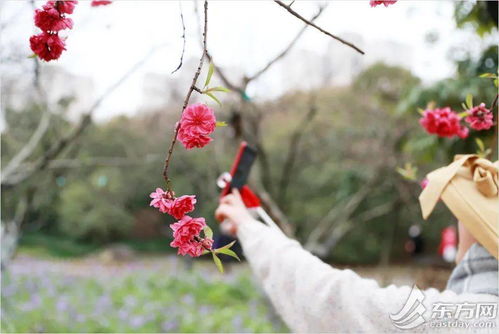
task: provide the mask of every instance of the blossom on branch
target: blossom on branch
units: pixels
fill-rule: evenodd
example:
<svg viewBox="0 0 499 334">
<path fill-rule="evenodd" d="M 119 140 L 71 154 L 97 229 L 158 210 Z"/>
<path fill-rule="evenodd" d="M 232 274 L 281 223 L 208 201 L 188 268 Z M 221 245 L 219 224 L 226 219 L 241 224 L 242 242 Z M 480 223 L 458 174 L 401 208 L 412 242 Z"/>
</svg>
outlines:
<svg viewBox="0 0 499 334">
<path fill-rule="evenodd" d="M 435 134 L 441 137 L 451 137 L 458 136 L 461 138 L 467 138 L 469 130 L 465 127 L 460 124 L 461 119 L 457 113 L 453 111 L 448 107 L 444 107 L 446 108 L 428 109 L 423 112 L 423 117 L 419 120 L 420 124 L 424 127 L 427 132 L 431 134 Z"/>
<path fill-rule="evenodd" d="M 39 57 L 46 61 L 57 60 L 65 49 L 65 42 L 56 34 L 52 34 L 45 32 L 30 37 L 30 46 L 33 52 Z"/>
<path fill-rule="evenodd" d="M 371 7 L 375 7 L 382 4 L 386 7 L 388 7 L 388 6 L 396 3 L 398 1 L 396 0 L 391 0 L 379 1 L 371 0 L 370 3 Z"/>
<path fill-rule="evenodd" d="M 166 192 L 160 188 L 156 188 L 155 192 L 152 192 L 149 197 L 153 199 L 151 201 L 149 205 L 159 209 L 160 212 L 164 213 L 168 213 L 170 210 L 172 202 L 172 195 L 167 192 Z"/>
<path fill-rule="evenodd" d="M 68 29 L 72 29 L 73 25 L 72 19 L 65 17 L 65 14 L 59 11 L 55 5 L 49 2 L 40 9 L 36 9 L 34 17 L 35 26 L 39 27 L 42 31 L 49 32 L 57 32 L 61 30 Z"/>
<path fill-rule="evenodd" d="M 196 201 L 195 195 L 184 195 L 171 201 L 167 213 L 177 219 L 181 219 L 183 217 L 188 213 L 193 211 L 195 207 Z"/>
<path fill-rule="evenodd" d="M 216 119 L 213 110 L 206 105 L 198 103 L 198 104 L 191 105 L 186 108 L 183 113 L 179 124 L 177 125 L 179 128 L 177 136 L 179 140 L 183 144 L 186 149 L 191 149 L 195 147 L 201 148 L 210 143 L 213 139 L 209 135 L 216 129 Z"/>
<path fill-rule="evenodd" d="M 214 241 L 210 238 L 206 238 L 204 239 L 200 238 L 200 233 L 206 225 L 205 218 L 193 218 L 189 216 L 185 216 L 177 222 L 169 226 L 173 231 L 174 240 L 169 245 L 175 248 L 178 248 L 178 255 L 189 255 L 192 257 L 199 257 L 206 248 L 210 249 Z"/>
<path fill-rule="evenodd" d="M 478 106 L 474 107 L 467 111 L 468 116 L 464 119 L 470 126 L 472 128 L 476 130 L 487 130 L 491 128 L 494 124 L 493 117 L 491 110 L 487 109 L 484 103 L 482 103 Z"/>
<path fill-rule="evenodd" d="M 33 52 L 41 59 L 47 61 L 58 59 L 65 49 L 65 40 L 58 36 L 58 32 L 65 29 L 72 29 L 73 25 L 73 20 L 65 16 L 68 14 L 72 14 L 78 1 L 49 1 L 39 9 L 35 9 L 34 20 L 35 25 L 42 30 L 42 33 L 30 37 L 30 46 Z"/>
<path fill-rule="evenodd" d="M 56 8 L 60 13 L 67 14 L 72 14 L 76 5 L 79 2 L 77 1 L 63 0 L 65 1 L 48 1 L 46 4 Z"/>
</svg>

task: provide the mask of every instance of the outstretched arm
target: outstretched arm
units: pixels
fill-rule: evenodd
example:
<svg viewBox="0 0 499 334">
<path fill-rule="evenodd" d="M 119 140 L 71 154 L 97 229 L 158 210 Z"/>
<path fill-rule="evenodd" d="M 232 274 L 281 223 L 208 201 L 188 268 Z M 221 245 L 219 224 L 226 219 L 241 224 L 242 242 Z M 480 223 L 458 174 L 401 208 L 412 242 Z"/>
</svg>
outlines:
<svg viewBox="0 0 499 334">
<path fill-rule="evenodd" d="M 362 278 L 350 270 L 340 270 L 332 267 L 302 248 L 298 242 L 288 238 L 279 231 L 268 227 L 256 221 L 247 213 L 237 193 L 222 201 L 217 213 L 217 219 L 227 218 L 237 229 L 237 235 L 242 245 L 245 254 L 256 276 L 262 283 L 276 310 L 293 332 L 344 332 L 348 331 L 377 332 L 393 332 L 398 330 L 392 323 L 388 315 L 399 313 L 411 292 L 411 287 L 397 287 L 393 285 L 381 289 L 376 281 Z M 476 295 L 457 295 L 450 291 L 440 292 L 434 289 L 424 290 L 424 304 L 426 311 L 423 315 L 427 321 L 431 316 L 432 305 L 435 301 L 456 302 L 460 300 L 474 300 Z M 425 329 L 424 324 L 411 331 Z"/>
</svg>

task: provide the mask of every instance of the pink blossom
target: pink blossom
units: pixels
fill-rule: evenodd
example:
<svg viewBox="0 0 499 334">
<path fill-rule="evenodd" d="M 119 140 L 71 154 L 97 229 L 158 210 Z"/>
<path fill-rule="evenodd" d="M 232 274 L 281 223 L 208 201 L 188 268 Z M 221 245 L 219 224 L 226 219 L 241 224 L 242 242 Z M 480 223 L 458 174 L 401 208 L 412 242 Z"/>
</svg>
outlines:
<svg viewBox="0 0 499 334">
<path fill-rule="evenodd" d="M 151 203 L 150 201 L 150 206 L 152 206 L 159 209 L 159 211 L 163 213 L 167 213 L 170 211 L 173 200 L 171 195 L 160 188 L 156 188 L 155 192 L 150 193 L 150 198 L 152 198 Z"/>
<path fill-rule="evenodd" d="M 422 181 L 421 179 L 420 185 L 422 189 L 425 189 L 429 182 L 428 178 L 425 177 Z"/>
<path fill-rule="evenodd" d="M 108 5 L 112 3 L 112 1 L 100 0 L 94 0 L 91 2 L 91 6 L 93 7 L 102 6 Z"/>
<path fill-rule="evenodd" d="M 35 9 L 34 19 L 35 25 L 43 31 L 48 32 L 57 32 L 61 30 L 67 29 L 71 29 L 73 27 L 73 23 L 72 19 L 66 17 L 61 13 L 52 4 L 48 3 L 42 7 L 43 9 Z"/>
<path fill-rule="evenodd" d="M 181 118 L 177 138 L 181 141 L 185 148 L 190 149 L 196 147 L 200 148 L 205 146 L 213 140 L 208 136 L 216 129 L 216 119 L 213 110 L 204 104 L 195 104 L 187 107 L 184 111 Z"/>
<path fill-rule="evenodd" d="M 441 137 L 451 137 L 458 136 L 464 139 L 468 134 L 468 129 L 460 125 L 460 121 L 461 119 L 456 112 L 452 111 L 448 106 L 444 108 L 439 108 L 431 110 L 429 109 L 424 111 L 423 116 L 420 120 L 420 124 L 424 127 L 427 132 L 431 134 L 435 134 Z"/>
<path fill-rule="evenodd" d="M 488 110 L 483 102 L 479 105 L 467 111 L 468 115 L 465 120 L 470 126 L 472 128 L 476 130 L 487 130 L 491 128 L 494 124 L 492 111 Z"/>
<path fill-rule="evenodd" d="M 59 58 L 65 48 L 65 44 L 63 40 L 56 34 L 52 34 L 45 32 L 30 37 L 30 46 L 33 52 L 37 55 L 42 59 L 46 61 L 54 60 Z"/>
<path fill-rule="evenodd" d="M 203 147 L 210 143 L 213 139 L 211 137 L 204 135 L 193 135 L 180 129 L 178 134 L 177 137 L 182 144 L 183 144 L 186 149 L 198 148 L 202 148 Z"/>
<path fill-rule="evenodd" d="M 206 225 L 204 218 L 193 218 L 189 216 L 185 216 L 176 223 L 169 225 L 173 231 L 174 240 L 169 245 L 178 249 L 178 255 L 185 255 L 187 254 L 193 257 L 197 257 L 201 255 L 204 249 L 203 245 L 212 245 L 213 241 L 208 240 L 208 241 L 202 239 L 198 236 L 202 230 Z"/>
<path fill-rule="evenodd" d="M 388 6 L 396 3 L 398 1 L 396 0 L 391 0 L 379 1 L 371 0 L 370 3 L 371 7 L 375 7 L 382 4 L 386 7 L 388 7 Z"/>
<path fill-rule="evenodd" d="M 193 211 L 195 207 L 194 208 L 194 204 L 196 204 L 196 199 L 194 195 L 185 195 L 174 199 L 171 203 L 170 207 L 167 213 L 177 219 L 181 219 L 186 214 Z"/>
<path fill-rule="evenodd" d="M 63 0 L 65 1 L 48 1 L 46 5 L 47 6 L 48 5 L 56 8 L 60 13 L 67 14 L 72 14 L 76 5 L 79 2 L 77 1 Z"/>
</svg>

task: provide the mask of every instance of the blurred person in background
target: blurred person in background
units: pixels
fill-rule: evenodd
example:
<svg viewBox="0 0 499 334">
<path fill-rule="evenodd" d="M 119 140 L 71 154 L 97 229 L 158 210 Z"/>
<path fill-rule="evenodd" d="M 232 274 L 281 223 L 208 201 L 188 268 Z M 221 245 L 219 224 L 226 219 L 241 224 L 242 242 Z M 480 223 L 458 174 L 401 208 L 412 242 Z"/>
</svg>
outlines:
<svg viewBox="0 0 499 334">
<path fill-rule="evenodd" d="M 392 332 L 396 329 L 390 320 L 389 314 L 395 314 L 403 308 L 412 292 L 409 286 L 397 287 L 393 284 L 382 289 L 375 280 L 361 278 L 351 270 L 339 270 L 325 263 L 307 251 L 296 241 L 290 239 L 279 230 L 271 228 L 255 220 L 244 205 L 238 191 L 234 188 L 233 193 L 222 198 L 215 214 L 217 219 L 235 229 L 249 263 L 277 311 L 293 332 L 343 332 L 350 331 L 375 332 Z M 432 306 L 438 304 L 465 305 L 484 303 L 493 303 L 497 314 L 498 290 L 498 229 L 499 207 L 498 186 L 499 162 L 494 163 L 474 155 L 458 155 L 450 166 L 438 169 L 427 176 L 429 183 L 420 196 L 420 202 L 425 220 L 441 198 L 458 220 L 459 242 L 455 259 L 457 264 L 450 277 L 445 291 L 441 292 L 432 288 L 423 291 L 424 320 L 431 319 Z M 413 330 L 428 330 L 427 326 L 419 326 Z M 497 319 L 493 319 L 493 327 L 497 327 Z"/>
</svg>

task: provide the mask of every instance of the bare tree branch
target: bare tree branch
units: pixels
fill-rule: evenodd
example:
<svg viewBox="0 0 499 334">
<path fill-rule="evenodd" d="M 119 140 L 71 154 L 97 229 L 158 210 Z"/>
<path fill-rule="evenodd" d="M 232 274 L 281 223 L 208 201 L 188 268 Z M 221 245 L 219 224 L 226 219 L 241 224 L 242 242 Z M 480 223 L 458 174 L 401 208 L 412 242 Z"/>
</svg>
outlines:
<svg viewBox="0 0 499 334">
<path fill-rule="evenodd" d="M 264 73 L 275 63 L 285 56 L 294 46 L 309 26 L 307 22 L 300 30 L 294 38 L 288 45 L 288 46 L 272 59 L 261 69 L 251 76 L 246 79 L 248 82 L 256 79 Z M 325 6 L 320 6 L 318 12 L 308 21 L 313 22 L 321 15 L 325 8 Z"/>
<path fill-rule="evenodd" d="M 11 187 L 25 180 L 36 172 L 40 171 L 46 168 L 49 162 L 56 157 L 70 144 L 76 140 L 91 122 L 91 118 L 93 113 L 109 95 L 125 81 L 152 56 L 156 50 L 160 47 L 153 48 L 143 59 L 138 62 L 131 68 L 118 80 L 105 91 L 93 104 L 89 109 L 81 118 L 78 124 L 64 136 L 52 144 L 45 152 L 42 156 L 32 163 L 26 166 L 26 168 L 17 168 L 15 173 L 6 178 L 2 175 L 1 183 L 2 187 Z"/>
<path fill-rule="evenodd" d="M 202 54 L 199 61 L 198 67 L 195 73 L 190 87 L 184 100 L 182 109 L 181 114 L 182 115 L 186 108 L 188 104 L 192 94 L 195 90 L 197 91 L 196 83 L 201 71 L 203 65 L 204 59 L 207 53 L 207 40 L 208 18 L 208 1 L 206 0 L 204 2 L 204 19 L 203 42 L 203 49 Z M 171 184 L 170 180 L 168 176 L 168 170 L 173 152 L 175 145 L 177 141 L 177 137 L 180 127 L 180 122 L 178 122 L 175 128 L 174 134 L 165 160 L 163 171 L 163 176 L 167 186 L 168 190 L 171 191 Z"/>
<path fill-rule="evenodd" d="M 180 19 L 181 19 L 182 29 L 182 36 L 183 44 L 182 51 L 179 64 L 177 67 L 171 74 L 173 74 L 179 70 L 182 67 L 186 44 L 186 30 L 183 13 L 181 2 L 182 1 L 179 1 Z"/>
<path fill-rule="evenodd" d="M 298 153 L 301 139 L 307 128 L 307 127 L 312 121 L 317 113 L 317 107 L 315 103 L 314 98 L 312 96 L 310 108 L 308 112 L 304 116 L 302 120 L 296 128 L 291 137 L 289 144 L 288 154 L 282 169 L 281 178 L 279 184 L 279 193 L 278 202 L 282 205 L 286 197 L 287 192 L 296 158 Z"/>
<path fill-rule="evenodd" d="M 282 1 L 278 0 L 274 0 L 274 2 L 284 8 L 291 14 L 307 24 L 313 27 L 319 31 L 336 40 L 343 44 L 348 46 L 352 48 L 361 54 L 365 54 L 366 53 L 352 43 L 345 40 L 335 35 L 334 35 L 318 26 L 312 22 L 308 20 L 295 11 L 289 6 L 283 3 Z"/>
</svg>

